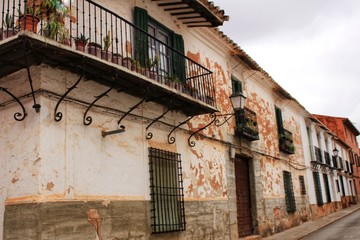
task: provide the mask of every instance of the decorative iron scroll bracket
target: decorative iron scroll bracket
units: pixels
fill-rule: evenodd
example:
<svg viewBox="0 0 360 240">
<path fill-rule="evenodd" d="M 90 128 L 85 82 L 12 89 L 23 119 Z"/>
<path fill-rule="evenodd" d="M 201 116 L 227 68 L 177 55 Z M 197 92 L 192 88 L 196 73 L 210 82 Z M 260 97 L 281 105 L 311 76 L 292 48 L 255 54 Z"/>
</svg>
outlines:
<svg viewBox="0 0 360 240">
<path fill-rule="evenodd" d="M 224 117 L 225 120 L 224 120 L 221 124 L 219 120 L 216 120 L 214 124 L 215 126 L 219 127 L 225 124 L 225 123 L 229 123 L 227 122 L 236 114 L 234 113 L 230 113 L 232 114 L 227 114 L 215 115 L 218 117 Z"/>
<path fill-rule="evenodd" d="M 125 132 L 125 126 L 121 125 L 119 129 L 110 131 L 102 131 L 102 136 L 105 137 L 105 136 L 114 134 L 121 133 Z"/>
<path fill-rule="evenodd" d="M 170 131 L 168 135 L 168 143 L 170 144 L 174 144 L 176 140 L 175 137 L 171 136 L 172 133 L 181 126 L 183 125 L 192 119 L 195 116 L 191 116 L 189 117 L 185 120 L 181 122 Z"/>
<path fill-rule="evenodd" d="M 1 87 L 0 86 L 0 91 L 2 91 L 6 93 L 12 97 L 20 106 L 22 109 L 23 113 L 17 112 L 14 114 L 14 119 L 17 121 L 23 121 L 27 115 L 26 111 L 23 105 L 18 98 L 14 97 L 16 96 L 14 95 L 5 88 Z"/>
<path fill-rule="evenodd" d="M 150 91 L 149 87 L 146 87 L 145 90 L 146 91 L 145 96 L 142 100 L 130 108 L 128 112 L 127 112 L 119 119 L 118 124 L 118 125 L 120 128 L 124 126 L 119 124 L 121 123 L 121 121 L 129 114 L 140 105 L 148 98 Z"/>
<path fill-rule="evenodd" d="M 107 94 L 114 88 L 116 83 L 114 82 L 110 88 L 101 94 L 97 96 L 95 96 L 95 100 L 91 103 L 87 109 L 84 114 L 83 121 L 84 125 L 88 126 L 89 125 L 92 123 L 92 118 L 91 116 L 87 116 L 88 111 L 89 111 L 94 104 L 99 100 L 105 96 L 109 96 Z"/>
<path fill-rule="evenodd" d="M 146 131 L 156 122 L 164 116 L 170 111 L 173 110 L 173 101 L 171 101 L 167 110 L 159 116 L 152 121 L 146 128 Z M 153 135 L 153 133 L 152 132 L 148 132 L 146 138 L 148 140 L 152 139 Z"/>
<path fill-rule="evenodd" d="M 33 103 L 33 107 L 37 113 L 40 111 L 41 105 L 36 102 L 35 94 L 33 86 L 33 83 L 30 71 L 28 64 L 28 63 L 26 55 L 27 51 L 27 47 L 26 40 L 24 40 L 23 43 L 24 57 L 25 65 L 27 70 L 27 74 L 31 90 L 31 92 L 34 104 Z"/>
<path fill-rule="evenodd" d="M 85 72 L 85 64 L 84 59 L 83 57 L 82 66 L 82 72 L 78 80 L 69 88 L 68 89 L 65 93 L 59 100 L 56 105 L 54 113 L 54 120 L 58 122 L 61 121 L 63 115 L 62 112 L 59 112 L 57 111 L 60 104 L 71 91 L 76 88 L 79 83 L 83 77 L 83 76 Z"/>
<path fill-rule="evenodd" d="M 205 129 L 215 122 L 217 117 L 218 116 L 214 113 L 210 113 L 212 114 L 209 114 L 210 118 L 212 118 L 211 122 L 210 122 L 206 125 L 203 127 L 192 133 L 188 139 L 188 144 L 190 147 L 194 147 L 196 145 L 194 141 L 191 141 L 191 138 L 196 134 Z"/>
</svg>

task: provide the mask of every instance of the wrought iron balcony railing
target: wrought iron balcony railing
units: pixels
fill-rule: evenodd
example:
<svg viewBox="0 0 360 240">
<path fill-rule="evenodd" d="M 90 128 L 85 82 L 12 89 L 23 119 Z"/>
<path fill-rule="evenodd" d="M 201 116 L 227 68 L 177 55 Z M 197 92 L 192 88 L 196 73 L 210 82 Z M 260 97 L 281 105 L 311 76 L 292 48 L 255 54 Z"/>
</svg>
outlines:
<svg viewBox="0 0 360 240">
<path fill-rule="evenodd" d="M 328 164 L 326 165 L 331 166 L 331 161 L 330 154 L 328 152 L 324 151 L 325 164 Z"/>
<path fill-rule="evenodd" d="M 251 141 L 254 141 L 259 139 L 259 134 L 257 121 L 256 117 L 256 113 L 251 110 L 247 108 L 245 108 L 242 110 L 237 112 L 236 115 L 236 125 L 235 134 L 239 136 L 242 136 L 246 138 Z"/>
<path fill-rule="evenodd" d="M 27 30 L 58 42 L 72 48 L 122 66 L 135 73 L 140 74 L 156 82 L 169 87 L 215 108 L 215 92 L 212 72 L 186 56 L 181 52 L 149 34 L 117 14 L 90 0 L 0 0 L 0 22 L 2 27 L 0 33 L 0 41 L 15 35 L 20 31 Z"/>
<path fill-rule="evenodd" d="M 281 151 L 288 154 L 293 154 L 295 153 L 295 149 L 293 141 L 293 137 L 291 132 L 285 129 L 282 129 L 285 131 L 283 131 L 284 133 L 279 136 L 279 143 L 280 151 Z"/>
<path fill-rule="evenodd" d="M 323 163 L 322 157 L 322 153 L 321 149 L 315 146 L 314 145 L 314 150 L 313 161 L 315 161 L 319 163 Z"/>
</svg>

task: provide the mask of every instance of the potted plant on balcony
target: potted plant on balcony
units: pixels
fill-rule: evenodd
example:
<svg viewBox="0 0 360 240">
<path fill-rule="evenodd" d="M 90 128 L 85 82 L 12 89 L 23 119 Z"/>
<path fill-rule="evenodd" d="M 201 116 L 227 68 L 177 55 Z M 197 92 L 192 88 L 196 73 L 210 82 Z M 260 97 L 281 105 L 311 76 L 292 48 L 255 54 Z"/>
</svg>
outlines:
<svg viewBox="0 0 360 240">
<path fill-rule="evenodd" d="M 149 58 L 148 63 L 148 65 L 146 71 L 146 76 L 153 79 L 157 79 L 157 68 L 159 61 L 159 56 L 156 54 L 154 58 L 155 59 Z"/>
<path fill-rule="evenodd" d="M 110 31 L 108 31 L 108 33 L 103 39 L 103 50 L 101 52 L 101 58 L 106 60 L 109 61 L 110 61 L 111 57 L 111 52 L 108 51 L 108 50 L 110 46 L 112 41 L 111 40 Z"/>
<path fill-rule="evenodd" d="M 3 27 L 4 28 L 0 29 L 0 40 L 2 40 L 8 37 L 10 37 L 16 34 L 16 29 L 14 27 L 14 16 L 8 13 L 7 12 L 3 20 Z"/>
<path fill-rule="evenodd" d="M 90 42 L 88 45 L 88 53 L 95 56 L 100 58 L 101 56 L 101 45 L 95 42 Z"/>
<path fill-rule="evenodd" d="M 122 59 L 122 65 L 127 68 L 131 70 L 133 67 L 132 67 L 134 60 L 130 57 L 126 57 Z"/>
<path fill-rule="evenodd" d="M 20 30 L 23 30 L 32 31 L 35 33 L 37 33 L 37 26 L 40 21 L 40 17 L 39 19 L 40 14 L 40 10 L 38 7 L 28 6 L 26 7 L 26 11 L 24 14 L 20 14 L 19 20 L 20 24 Z"/>
<path fill-rule="evenodd" d="M 88 44 L 88 39 L 90 38 L 87 38 L 81 33 L 79 37 L 74 37 L 74 39 L 76 50 L 83 51 L 84 51 L 87 44 Z"/>
<path fill-rule="evenodd" d="M 122 55 L 119 53 L 112 53 L 112 62 L 117 64 L 120 65 L 122 64 Z"/>
</svg>

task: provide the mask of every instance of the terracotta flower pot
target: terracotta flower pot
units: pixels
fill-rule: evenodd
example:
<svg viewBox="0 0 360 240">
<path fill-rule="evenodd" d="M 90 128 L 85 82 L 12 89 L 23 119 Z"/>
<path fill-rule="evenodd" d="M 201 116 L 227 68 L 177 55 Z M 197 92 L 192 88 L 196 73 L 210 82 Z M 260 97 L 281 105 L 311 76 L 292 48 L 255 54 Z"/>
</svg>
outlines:
<svg viewBox="0 0 360 240">
<path fill-rule="evenodd" d="M 92 55 L 96 56 L 100 58 L 101 56 L 101 45 L 100 45 L 96 43 L 89 43 L 88 46 L 88 53 Z"/>
<path fill-rule="evenodd" d="M 20 28 L 21 30 L 34 31 L 32 32 L 37 33 L 37 26 L 40 20 L 38 17 L 30 15 L 21 15 L 19 19 L 20 24 Z"/>
</svg>

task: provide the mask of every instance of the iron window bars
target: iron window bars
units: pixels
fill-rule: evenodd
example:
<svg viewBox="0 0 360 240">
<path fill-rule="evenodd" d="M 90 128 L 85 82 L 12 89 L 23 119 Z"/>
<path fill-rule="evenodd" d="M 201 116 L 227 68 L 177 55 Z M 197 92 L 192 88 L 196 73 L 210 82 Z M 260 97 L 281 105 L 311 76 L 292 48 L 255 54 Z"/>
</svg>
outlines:
<svg viewBox="0 0 360 240">
<path fill-rule="evenodd" d="M 306 190 L 304 176 L 299 176 L 300 191 L 301 196 L 302 195 L 306 195 Z"/>
<path fill-rule="evenodd" d="M 285 193 L 285 197 L 287 212 L 295 212 L 296 210 L 296 204 L 294 195 L 292 179 L 291 172 L 285 171 L 283 171 L 284 189 Z"/>
<path fill-rule="evenodd" d="M 185 216 L 184 201 L 183 186 L 181 160 L 181 154 L 175 153 L 154 148 L 149 148 L 149 160 L 150 182 L 151 208 L 151 223 L 152 233 L 162 233 L 180 231 L 185 230 Z"/>
<path fill-rule="evenodd" d="M 313 172 L 313 176 L 315 189 L 317 204 L 318 206 L 323 205 L 323 202 L 322 193 L 320 179 L 319 172 Z"/>
</svg>

